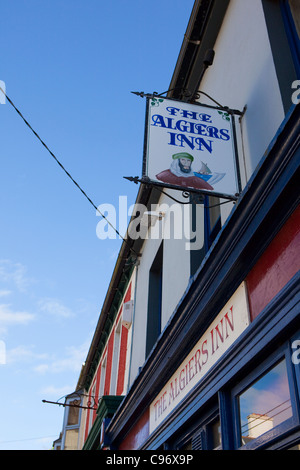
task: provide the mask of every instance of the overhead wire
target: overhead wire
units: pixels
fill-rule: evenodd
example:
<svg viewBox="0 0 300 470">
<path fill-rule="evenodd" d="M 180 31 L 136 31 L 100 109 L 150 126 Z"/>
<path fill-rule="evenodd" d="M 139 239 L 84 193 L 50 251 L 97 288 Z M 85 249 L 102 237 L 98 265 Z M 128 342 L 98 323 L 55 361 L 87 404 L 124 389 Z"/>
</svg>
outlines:
<svg viewBox="0 0 300 470">
<path fill-rule="evenodd" d="M 254 422 L 258 420 L 263 416 L 267 417 L 266 421 L 272 420 L 273 418 L 277 416 L 283 412 L 289 410 L 287 409 L 291 408 L 291 404 L 285 408 L 272 415 L 269 416 L 269 412 L 270 413 L 275 410 L 282 406 L 291 401 L 289 398 L 281 403 L 264 413 L 264 415 L 259 414 L 258 417 L 254 418 L 248 423 L 243 424 L 240 428 L 248 427 L 248 431 L 253 429 L 254 428 L 263 424 L 265 424 L 261 422 L 257 423 L 252 426 L 251 426 Z"/>
<path fill-rule="evenodd" d="M 29 441 L 36 440 L 48 439 L 53 438 L 58 436 L 55 435 L 52 435 L 50 436 L 35 437 L 29 438 L 18 439 L 14 440 L 0 441 L 0 444 L 4 444 L 13 443 Z"/>
<path fill-rule="evenodd" d="M 15 110 L 22 119 L 27 126 L 33 133 L 40 142 L 45 148 L 68 177 L 93 207 L 102 217 L 122 240 L 129 245 L 129 243 L 127 239 L 125 239 L 109 220 L 99 209 L 96 205 L 78 183 L 71 175 L 55 155 L 49 148 L 47 145 L 33 128 L 13 102 L 6 93 L 0 85 L 0 90 L 4 95 L 9 103 Z M 130 246 L 129 246 L 130 250 L 137 256 L 138 256 L 134 249 Z"/>
</svg>

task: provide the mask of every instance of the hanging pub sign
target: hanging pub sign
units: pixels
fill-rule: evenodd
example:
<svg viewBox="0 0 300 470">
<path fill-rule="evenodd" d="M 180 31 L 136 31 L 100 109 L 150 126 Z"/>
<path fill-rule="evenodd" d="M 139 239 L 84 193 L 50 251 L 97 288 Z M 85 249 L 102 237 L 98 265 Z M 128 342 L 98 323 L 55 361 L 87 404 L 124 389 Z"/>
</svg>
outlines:
<svg viewBox="0 0 300 470">
<path fill-rule="evenodd" d="M 235 147 L 234 117 L 224 109 L 205 105 L 187 103 L 166 98 L 151 97 L 147 96 L 147 104 L 145 138 L 143 169 L 143 176 L 147 178 L 154 183 L 160 183 L 167 187 L 191 188 L 202 191 L 233 198 L 239 192 L 237 159 Z"/>
</svg>

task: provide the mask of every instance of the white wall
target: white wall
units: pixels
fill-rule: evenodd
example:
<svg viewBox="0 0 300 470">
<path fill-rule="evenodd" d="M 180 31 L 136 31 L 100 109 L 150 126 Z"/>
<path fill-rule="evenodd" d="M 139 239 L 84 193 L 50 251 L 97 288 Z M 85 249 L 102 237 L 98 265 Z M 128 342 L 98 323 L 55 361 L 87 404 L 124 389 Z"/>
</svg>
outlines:
<svg viewBox="0 0 300 470">
<path fill-rule="evenodd" d="M 169 221 L 174 204 L 178 205 L 173 200 L 163 194 L 156 209 L 163 209 L 164 215 L 161 221 L 158 221 L 154 227 L 148 231 L 148 238 L 143 245 L 142 254 L 137 271 L 136 283 L 137 283 L 135 306 L 135 319 L 133 329 L 133 337 L 131 363 L 129 383 L 130 386 L 138 373 L 139 368 L 144 364 L 145 357 L 147 319 L 149 272 L 163 238 L 164 238 L 163 259 L 162 320 L 162 331 L 181 298 L 188 284 L 190 276 L 190 253 L 186 248 L 186 244 L 187 240 L 184 236 L 179 239 L 174 239 L 172 229 L 170 238 L 167 231 Z M 177 199 L 186 202 L 179 191 L 169 191 L 171 195 Z M 179 211 L 181 211 L 183 206 L 179 205 Z"/>
</svg>

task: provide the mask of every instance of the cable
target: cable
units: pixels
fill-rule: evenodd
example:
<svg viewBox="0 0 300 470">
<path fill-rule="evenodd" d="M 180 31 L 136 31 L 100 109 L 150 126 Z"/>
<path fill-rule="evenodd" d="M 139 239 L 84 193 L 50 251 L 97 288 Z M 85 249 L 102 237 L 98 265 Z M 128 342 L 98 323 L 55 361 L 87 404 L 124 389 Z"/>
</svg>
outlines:
<svg viewBox="0 0 300 470">
<path fill-rule="evenodd" d="M 3 444 L 19 442 L 29 441 L 33 440 L 48 439 L 52 438 L 57 437 L 57 435 L 54 435 L 50 436 L 46 436 L 40 437 L 28 438 L 16 440 L 4 441 L 0 441 L 0 445 Z"/>
<path fill-rule="evenodd" d="M 62 164 L 37 133 L 28 122 L 20 111 L 14 104 L 3 89 L 2 89 L 0 85 L 0 91 L 3 93 L 7 100 L 19 115 L 25 123 L 37 138 L 50 154 L 54 159 L 60 167 L 71 180 L 80 191 L 83 195 L 94 208 L 106 221 L 112 228 L 121 239 L 126 243 L 128 242 L 111 223 L 107 218 L 99 209 L 91 199 L 65 168 Z M 138 256 L 134 249 L 130 246 L 130 250 L 137 256 Z"/>
<path fill-rule="evenodd" d="M 262 415 L 260 415 L 256 418 L 252 419 L 249 423 L 246 423 L 240 427 L 243 428 L 246 426 L 248 427 L 248 431 L 249 431 L 254 428 L 261 425 L 266 421 L 272 420 L 272 419 L 290 408 L 291 408 L 291 405 L 279 411 L 273 415 L 267 415 L 271 412 L 275 410 L 281 406 L 291 401 L 288 399 L 283 402 L 279 404 Z M 254 424 L 252 427 L 251 424 L 255 422 L 253 421 L 259 420 L 261 416 L 266 416 L 267 418 L 263 423 L 259 422 L 261 423 Z"/>
</svg>

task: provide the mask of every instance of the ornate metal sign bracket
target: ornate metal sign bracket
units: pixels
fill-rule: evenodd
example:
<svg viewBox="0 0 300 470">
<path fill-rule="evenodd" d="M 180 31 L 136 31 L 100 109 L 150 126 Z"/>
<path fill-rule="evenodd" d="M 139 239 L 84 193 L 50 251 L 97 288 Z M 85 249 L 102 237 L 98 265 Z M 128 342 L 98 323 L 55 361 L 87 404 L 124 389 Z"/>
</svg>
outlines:
<svg viewBox="0 0 300 470">
<path fill-rule="evenodd" d="M 193 96 L 193 100 L 192 101 L 188 99 L 193 94 L 189 90 L 180 88 L 186 98 L 187 98 L 186 102 L 190 102 L 196 105 L 203 106 L 203 104 L 197 101 L 202 94 L 216 104 L 213 107 L 217 106 L 219 109 L 229 113 L 230 114 L 237 115 L 241 118 L 244 114 L 246 110 L 246 107 L 241 111 L 237 109 L 232 109 L 227 106 L 224 106 L 218 102 L 207 93 L 200 90 L 196 92 Z M 178 88 L 174 88 L 160 93 L 155 92 L 151 93 L 139 92 L 130 92 L 142 98 L 147 97 L 145 98 L 150 98 L 155 100 L 160 98 L 163 99 L 165 94 L 175 90 Z M 177 101 L 183 102 L 183 100 L 172 98 L 172 100 Z M 210 105 L 204 105 L 208 107 Z"/>
<path fill-rule="evenodd" d="M 96 410 L 98 407 L 99 400 L 97 397 L 84 394 L 82 394 L 76 393 L 71 396 L 72 400 L 68 403 L 62 403 L 58 401 L 54 401 L 42 400 L 43 403 L 53 404 L 58 405 L 64 407 L 68 407 L 79 408 L 83 409 Z M 86 406 L 81 405 L 82 397 L 85 397 L 84 396 L 88 397 L 88 400 Z"/>
<path fill-rule="evenodd" d="M 136 177 L 123 177 L 126 179 L 137 184 L 139 183 L 144 184 L 150 187 L 153 186 L 153 187 L 169 189 L 173 189 L 177 190 L 182 191 L 182 195 L 187 198 L 192 194 L 196 194 L 204 196 L 213 196 L 225 199 L 235 202 L 238 200 L 239 194 L 231 195 L 216 192 L 212 192 L 209 190 L 199 189 L 187 187 L 183 187 L 175 185 L 169 184 L 168 185 L 155 181 L 149 179 L 148 177 L 144 176 L 140 179 L 137 175 Z M 181 201 L 176 201 L 179 202 Z"/>
</svg>

